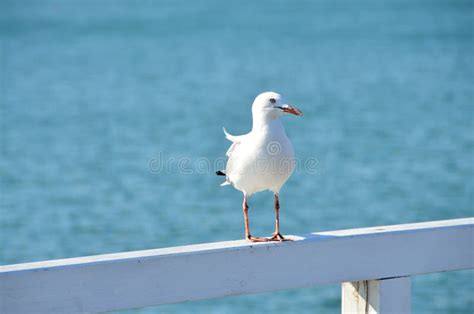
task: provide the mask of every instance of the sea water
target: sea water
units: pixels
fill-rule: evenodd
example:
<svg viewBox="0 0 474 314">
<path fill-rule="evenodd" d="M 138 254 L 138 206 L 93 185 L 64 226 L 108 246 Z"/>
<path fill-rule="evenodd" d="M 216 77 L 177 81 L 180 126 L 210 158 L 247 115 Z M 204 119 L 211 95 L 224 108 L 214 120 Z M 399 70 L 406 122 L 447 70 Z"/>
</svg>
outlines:
<svg viewBox="0 0 474 314">
<path fill-rule="evenodd" d="M 474 164 L 474 114 L 473 105 L 474 51 L 473 2 L 453 0 L 431 1 L 233 1 L 0 1 L 0 264 L 7 264 L 244 238 L 240 193 L 230 187 L 218 187 L 223 178 L 213 175 L 222 165 L 229 142 L 224 139 L 222 125 L 235 135 L 251 130 L 251 104 L 257 93 L 274 90 L 305 112 L 304 117 L 283 117 L 286 130 L 294 145 L 300 166 L 281 191 L 281 226 L 283 234 L 301 234 L 318 231 L 457 218 L 473 216 Z M 130 313 L 246 313 L 339 313 L 340 285 L 329 286 L 203 301 L 130 311 Z M 413 280 L 413 313 L 472 313 L 473 271 L 416 276 Z M 259 193 L 250 200 L 250 222 L 254 235 L 271 235 L 275 217 L 271 193 Z"/>
</svg>

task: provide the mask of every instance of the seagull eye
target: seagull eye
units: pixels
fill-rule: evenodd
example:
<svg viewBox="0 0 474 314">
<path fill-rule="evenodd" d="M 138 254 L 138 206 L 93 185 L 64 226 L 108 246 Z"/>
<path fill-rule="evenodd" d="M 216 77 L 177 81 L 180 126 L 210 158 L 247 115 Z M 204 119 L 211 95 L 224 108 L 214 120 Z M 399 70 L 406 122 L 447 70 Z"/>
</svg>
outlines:
<svg viewBox="0 0 474 314">
<path fill-rule="evenodd" d="M 277 101 L 273 98 L 271 98 L 270 101 L 271 103 L 275 103 Z"/>
</svg>

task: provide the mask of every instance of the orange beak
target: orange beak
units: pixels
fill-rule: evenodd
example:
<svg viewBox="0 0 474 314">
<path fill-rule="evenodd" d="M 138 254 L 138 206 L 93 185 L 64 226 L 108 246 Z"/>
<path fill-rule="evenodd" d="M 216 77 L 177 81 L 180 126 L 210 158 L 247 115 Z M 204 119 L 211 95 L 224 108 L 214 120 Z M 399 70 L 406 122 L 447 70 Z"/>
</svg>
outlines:
<svg viewBox="0 0 474 314">
<path fill-rule="evenodd" d="M 279 107 L 282 111 L 288 113 L 298 116 L 303 116 L 303 112 L 297 108 L 293 106 L 289 105 L 281 105 L 283 106 Z"/>
</svg>

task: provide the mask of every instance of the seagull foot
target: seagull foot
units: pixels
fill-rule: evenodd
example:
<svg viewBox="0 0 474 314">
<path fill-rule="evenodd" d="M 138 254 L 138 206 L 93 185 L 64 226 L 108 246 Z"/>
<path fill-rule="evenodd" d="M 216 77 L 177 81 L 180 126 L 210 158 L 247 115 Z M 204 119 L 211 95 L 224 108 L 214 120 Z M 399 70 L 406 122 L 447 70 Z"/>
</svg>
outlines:
<svg viewBox="0 0 474 314">
<path fill-rule="evenodd" d="M 282 233 L 274 233 L 270 239 L 268 240 L 273 241 L 280 241 L 278 242 L 287 241 L 292 241 L 289 239 L 285 238 L 280 234 Z"/>
<path fill-rule="evenodd" d="M 254 242 L 266 242 L 270 241 L 270 239 L 262 237 L 256 237 L 249 235 L 247 235 L 246 238 L 247 241 Z"/>
</svg>

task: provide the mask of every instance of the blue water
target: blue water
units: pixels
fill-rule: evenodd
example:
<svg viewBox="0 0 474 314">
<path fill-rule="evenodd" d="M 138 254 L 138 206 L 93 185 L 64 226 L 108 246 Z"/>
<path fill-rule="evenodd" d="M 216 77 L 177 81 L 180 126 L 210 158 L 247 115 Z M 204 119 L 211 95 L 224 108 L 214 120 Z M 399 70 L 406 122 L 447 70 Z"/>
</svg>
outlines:
<svg viewBox="0 0 474 314">
<path fill-rule="evenodd" d="M 474 168 L 474 1 L 265 1 L 261 2 L 179 1 L 6 1 L 0 1 L 0 264 L 6 264 L 243 238 L 241 194 L 229 187 L 220 188 L 221 179 L 213 176 L 213 161 L 223 157 L 229 144 L 222 135 L 222 125 L 234 134 L 246 133 L 251 126 L 250 104 L 259 91 L 276 90 L 305 112 L 304 118 L 285 117 L 286 128 L 300 160 L 317 159 L 315 171 L 301 171 L 290 179 L 281 192 L 282 233 L 295 234 L 334 229 L 446 219 L 473 216 Z M 192 312 L 214 313 L 271 312 L 278 313 L 339 313 L 339 285 L 187 303 L 133 311 L 129 313 L 180 313 Z M 473 313 L 474 271 L 465 271 L 416 277 L 413 281 L 413 313 Z M 272 195 L 265 192 L 252 198 L 250 213 L 253 234 L 268 235 L 273 231 Z M 209 160 L 212 168 L 197 171 L 201 160 Z M 169 167 L 157 172 L 157 165 L 166 163 Z M 184 158 L 188 167 L 175 163 Z"/>
</svg>

